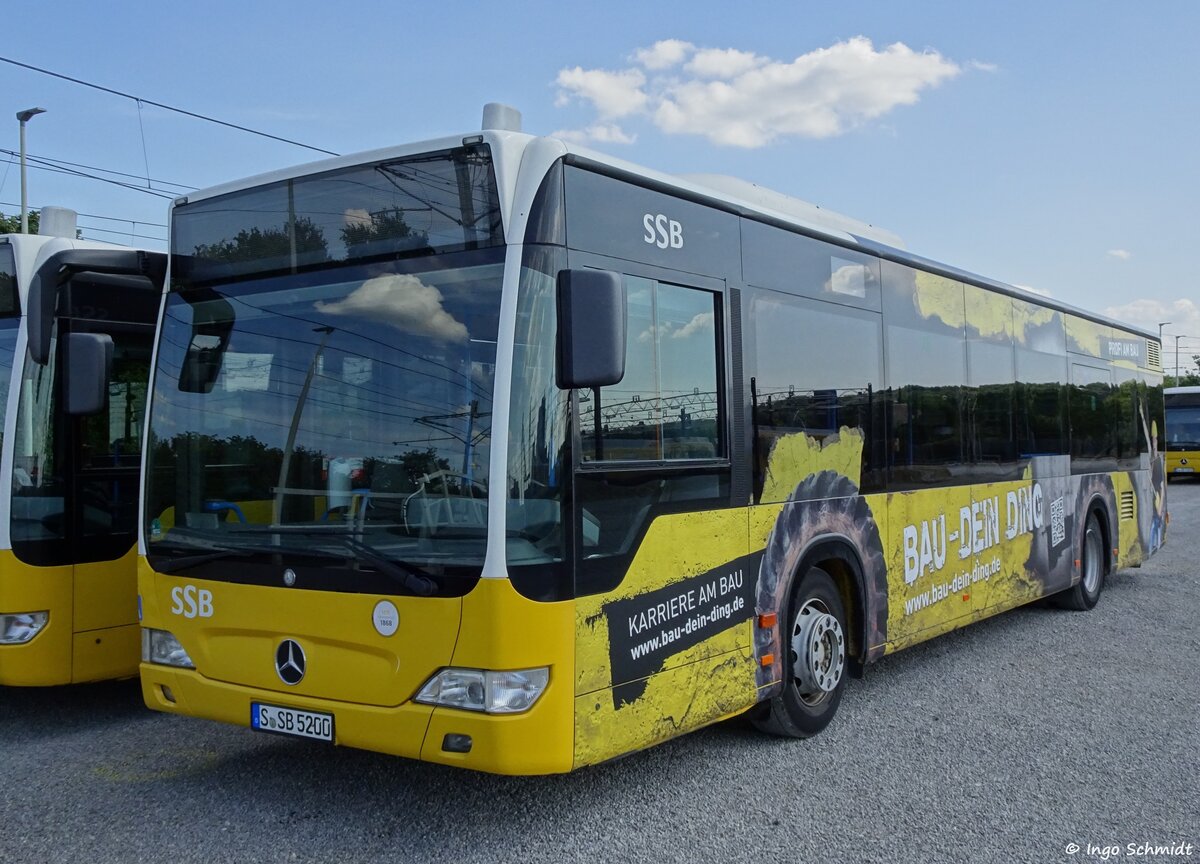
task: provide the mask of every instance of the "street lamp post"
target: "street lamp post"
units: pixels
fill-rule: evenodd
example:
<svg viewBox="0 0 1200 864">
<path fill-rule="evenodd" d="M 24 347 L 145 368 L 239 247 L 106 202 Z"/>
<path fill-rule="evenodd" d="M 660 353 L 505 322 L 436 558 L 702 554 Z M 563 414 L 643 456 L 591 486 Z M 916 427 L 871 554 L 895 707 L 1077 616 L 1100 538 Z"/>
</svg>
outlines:
<svg viewBox="0 0 1200 864">
<path fill-rule="evenodd" d="M 1175 380 L 1176 386 L 1179 386 L 1179 341 L 1182 337 L 1179 335 L 1175 335 L 1175 351 L 1176 363 Z"/>
<path fill-rule="evenodd" d="M 1162 342 L 1162 335 L 1163 327 L 1173 322 L 1168 321 L 1158 323 L 1158 333 L 1160 346 Z"/>
<path fill-rule="evenodd" d="M 20 152 L 21 218 L 21 234 L 28 234 L 27 195 L 26 164 L 26 135 L 25 130 L 26 124 L 32 117 L 45 112 L 44 108 L 30 108 L 17 113 L 15 117 L 19 120 L 20 138 L 19 146 Z"/>
</svg>

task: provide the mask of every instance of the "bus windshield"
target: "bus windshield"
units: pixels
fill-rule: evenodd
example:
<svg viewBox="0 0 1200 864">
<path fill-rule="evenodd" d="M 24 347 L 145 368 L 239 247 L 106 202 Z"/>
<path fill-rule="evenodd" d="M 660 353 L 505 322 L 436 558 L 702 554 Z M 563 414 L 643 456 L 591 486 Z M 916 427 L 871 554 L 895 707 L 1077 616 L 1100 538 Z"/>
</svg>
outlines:
<svg viewBox="0 0 1200 864">
<path fill-rule="evenodd" d="M 500 234 L 493 175 L 475 154 L 452 153 L 440 159 L 421 158 L 288 182 L 285 190 L 274 187 L 198 202 L 196 214 L 178 207 L 173 224 L 172 288 L 163 311 L 148 443 L 144 530 L 152 565 L 167 572 L 196 568 L 206 578 L 256 581 L 254 562 L 285 562 L 303 577 L 297 586 L 349 591 L 393 590 L 413 572 L 445 594 L 448 579 L 480 572 L 486 545 L 488 475 L 495 357 L 505 247 Z M 235 566 L 207 563 L 237 556 L 247 559 Z M 276 583 L 282 567 L 272 566 L 262 579 Z"/>
<path fill-rule="evenodd" d="M 1166 415 L 1166 445 L 1168 450 L 1200 450 L 1200 406 L 1188 407 L 1174 407 L 1168 404 Z"/>
</svg>

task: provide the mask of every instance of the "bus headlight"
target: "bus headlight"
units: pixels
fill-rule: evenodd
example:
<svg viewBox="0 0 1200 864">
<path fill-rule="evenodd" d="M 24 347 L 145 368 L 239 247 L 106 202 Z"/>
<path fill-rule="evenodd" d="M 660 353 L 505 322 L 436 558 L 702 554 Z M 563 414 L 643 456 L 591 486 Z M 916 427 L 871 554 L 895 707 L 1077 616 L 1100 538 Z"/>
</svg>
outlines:
<svg viewBox="0 0 1200 864">
<path fill-rule="evenodd" d="M 173 634 L 167 631 L 148 628 L 142 628 L 142 661 L 154 664 L 194 669 L 194 664 L 189 655 Z"/>
<path fill-rule="evenodd" d="M 49 611 L 37 611 L 39 612 L 0 614 L 0 644 L 23 644 L 28 642 L 38 635 L 48 622 L 49 616 Z"/>
<path fill-rule="evenodd" d="M 529 710 L 543 693 L 548 683 L 549 671 L 547 667 L 513 671 L 499 671 L 451 668 L 444 669 L 436 674 L 422 687 L 415 700 L 420 703 L 497 714 L 513 714 Z"/>
</svg>

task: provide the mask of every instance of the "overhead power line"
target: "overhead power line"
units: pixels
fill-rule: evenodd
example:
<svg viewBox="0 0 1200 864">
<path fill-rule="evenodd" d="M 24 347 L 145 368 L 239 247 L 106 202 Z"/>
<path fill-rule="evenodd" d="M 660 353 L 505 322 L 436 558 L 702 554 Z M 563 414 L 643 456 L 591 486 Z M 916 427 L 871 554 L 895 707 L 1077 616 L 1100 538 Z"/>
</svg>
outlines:
<svg viewBox="0 0 1200 864">
<path fill-rule="evenodd" d="M 133 237 L 165 243 L 167 238 L 158 236 L 141 234 L 131 231 L 121 231 L 84 224 L 79 224 L 79 229 L 86 232 L 98 232 L 115 235 L 120 237 L 129 238 Z"/>
<path fill-rule="evenodd" d="M 177 196 L 170 193 L 100 176 L 77 170 L 53 165 L 46 165 L 33 162 L 28 167 L 41 170 L 96 180 L 154 196 L 166 200 L 172 200 Z"/>
<path fill-rule="evenodd" d="M 145 104 L 194 118 L 210 122 L 230 128 L 332 156 L 339 156 L 339 153 L 222 120 L 205 115 L 157 102 L 83 80 L 21 62 L 7 57 L 0 57 L 3 62 L 73 83 L 132 100 L 140 105 Z"/>
<path fill-rule="evenodd" d="M 156 223 L 138 219 L 134 219 L 106 216 L 95 214 L 84 213 L 76 211 L 78 216 L 95 219 L 128 223 L 150 227 L 156 227 L 165 228 L 168 226 L 164 223 Z M 19 207 L 19 203 L 0 201 L 0 207 Z M 29 209 L 40 211 L 44 207 L 36 205 L 31 205 Z"/>
<path fill-rule="evenodd" d="M 179 183 L 109 169 L 47 157 L 42 157 L 27 153 L 26 158 L 28 162 L 50 167 L 68 167 L 84 169 L 134 179 L 143 180 L 149 183 L 154 183 L 164 186 L 172 186 L 183 190 L 194 191 L 197 187 Z M 0 154 L 6 154 L 10 156 L 19 156 L 18 152 L 0 148 Z M 158 191 L 170 191 L 168 190 L 154 190 Z"/>
</svg>

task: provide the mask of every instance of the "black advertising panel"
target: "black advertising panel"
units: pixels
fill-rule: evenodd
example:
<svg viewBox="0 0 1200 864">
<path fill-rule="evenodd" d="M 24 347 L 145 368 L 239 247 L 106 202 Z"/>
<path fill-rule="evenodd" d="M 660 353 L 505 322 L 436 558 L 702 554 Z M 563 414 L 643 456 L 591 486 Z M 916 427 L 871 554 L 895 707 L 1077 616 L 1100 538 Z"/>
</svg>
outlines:
<svg viewBox="0 0 1200 864">
<path fill-rule="evenodd" d="M 565 179 L 567 244 L 570 248 L 687 272 L 724 277 L 735 276 L 740 272 L 738 216 L 573 166 L 568 166 Z"/>
<path fill-rule="evenodd" d="M 756 579 L 761 553 L 741 557 L 724 566 L 689 577 L 659 589 L 609 603 L 603 608 L 608 622 L 610 660 L 614 685 L 613 696 L 615 704 L 630 703 L 641 695 L 646 678 L 662 670 L 668 659 L 724 630 L 737 625 L 753 616 Z"/>
</svg>

